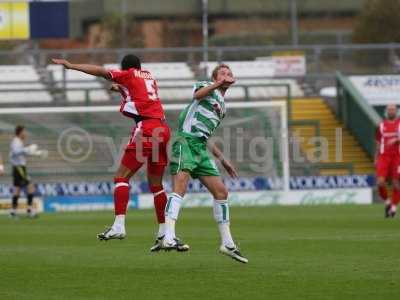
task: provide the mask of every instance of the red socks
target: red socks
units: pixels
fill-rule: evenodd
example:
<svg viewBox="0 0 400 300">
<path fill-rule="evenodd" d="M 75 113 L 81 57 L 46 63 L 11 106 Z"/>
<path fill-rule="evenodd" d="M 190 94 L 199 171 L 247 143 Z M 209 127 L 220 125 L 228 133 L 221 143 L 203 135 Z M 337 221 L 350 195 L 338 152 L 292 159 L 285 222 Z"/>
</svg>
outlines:
<svg viewBox="0 0 400 300">
<path fill-rule="evenodd" d="M 125 178 L 114 178 L 115 185 L 114 190 L 114 201 L 115 215 L 125 215 L 127 210 L 127 206 L 129 201 L 129 197 L 130 189 L 129 180 Z M 150 190 L 154 196 L 154 204 L 158 222 L 160 224 L 165 223 L 165 208 L 167 201 L 167 197 L 162 185 L 158 186 L 149 186 Z"/>
<path fill-rule="evenodd" d="M 388 198 L 388 194 L 386 186 L 378 186 L 378 191 L 379 195 L 383 201 L 386 201 Z"/>
<path fill-rule="evenodd" d="M 158 186 L 149 186 L 150 191 L 153 193 L 154 199 L 154 205 L 157 218 L 159 224 L 165 223 L 165 208 L 167 201 L 167 197 L 162 185 Z"/>
<path fill-rule="evenodd" d="M 127 206 L 129 201 L 129 197 L 130 189 L 129 180 L 125 178 L 115 178 L 114 181 L 115 185 L 114 190 L 114 203 L 115 215 L 125 215 L 127 210 Z"/>
</svg>

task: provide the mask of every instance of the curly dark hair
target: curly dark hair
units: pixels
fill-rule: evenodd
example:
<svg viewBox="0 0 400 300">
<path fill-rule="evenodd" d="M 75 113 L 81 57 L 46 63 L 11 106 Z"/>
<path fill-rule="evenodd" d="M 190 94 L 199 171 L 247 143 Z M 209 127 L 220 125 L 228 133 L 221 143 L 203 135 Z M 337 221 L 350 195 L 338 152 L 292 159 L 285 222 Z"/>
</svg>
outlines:
<svg viewBox="0 0 400 300">
<path fill-rule="evenodd" d="M 132 68 L 139 69 L 141 69 L 141 63 L 140 59 L 136 56 L 132 54 L 130 54 L 124 56 L 121 62 L 121 66 L 122 70 L 128 70 Z"/>
</svg>

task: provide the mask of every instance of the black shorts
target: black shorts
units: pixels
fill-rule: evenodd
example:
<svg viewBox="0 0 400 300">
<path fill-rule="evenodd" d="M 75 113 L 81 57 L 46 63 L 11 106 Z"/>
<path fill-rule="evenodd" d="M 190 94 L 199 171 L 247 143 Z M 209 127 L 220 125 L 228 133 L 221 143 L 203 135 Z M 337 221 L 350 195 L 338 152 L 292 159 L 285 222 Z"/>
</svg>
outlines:
<svg viewBox="0 0 400 300">
<path fill-rule="evenodd" d="M 13 178 L 13 186 L 18 187 L 25 187 L 30 183 L 30 179 L 28 174 L 27 171 L 26 166 L 13 166 L 12 174 Z"/>
</svg>

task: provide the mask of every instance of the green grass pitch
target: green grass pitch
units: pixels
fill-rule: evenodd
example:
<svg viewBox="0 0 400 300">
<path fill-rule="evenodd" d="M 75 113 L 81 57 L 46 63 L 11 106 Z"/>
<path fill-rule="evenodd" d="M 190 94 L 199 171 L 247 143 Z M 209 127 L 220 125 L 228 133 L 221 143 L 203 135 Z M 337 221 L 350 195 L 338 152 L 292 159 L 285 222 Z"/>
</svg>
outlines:
<svg viewBox="0 0 400 300">
<path fill-rule="evenodd" d="M 94 236 L 112 221 L 112 212 L 44 214 L 37 220 L 23 219 L 16 221 L 0 215 L 0 299 L 222 299 L 398 299 L 400 292 L 400 220 L 383 220 L 382 205 L 350 206 L 281 207 L 232 207 L 231 212 L 233 234 L 250 261 L 248 265 L 241 264 L 216 252 L 220 241 L 210 208 L 183 209 L 177 229 L 180 236 L 192 246 L 189 253 L 149 253 L 155 228 L 153 211 L 130 211 L 127 222 L 128 238 L 122 241 L 98 242 Z"/>
</svg>

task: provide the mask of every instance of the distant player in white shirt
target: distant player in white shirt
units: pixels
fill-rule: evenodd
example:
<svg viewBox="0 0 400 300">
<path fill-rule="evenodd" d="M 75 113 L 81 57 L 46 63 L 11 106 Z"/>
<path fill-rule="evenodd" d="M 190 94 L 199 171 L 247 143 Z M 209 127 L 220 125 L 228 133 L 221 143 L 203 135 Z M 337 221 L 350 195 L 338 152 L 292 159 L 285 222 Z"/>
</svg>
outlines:
<svg viewBox="0 0 400 300">
<path fill-rule="evenodd" d="M 46 150 L 38 150 L 38 147 L 35 143 L 28 146 L 25 146 L 26 135 L 25 126 L 18 125 L 15 129 L 15 136 L 12 140 L 10 146 L 10 154 L 9 156 L 12 167 L 13 184 L 14 190 L 12 198 L 12 208 L 10 213 L 11 217 L 17 217 L 18 200 L 20 196 L 21 189 L 26 188 L 27 198 L 27 212 L 30 217 L 36 217 L 36 213 L 33 208 L 33 203 L 35 188 L 31 181 L 26 169 L 27 157 L 28 155 L 37 156 L 46 156 Z"/>
</svg>

